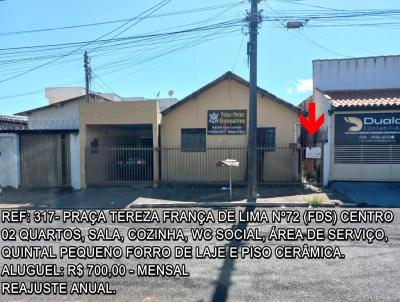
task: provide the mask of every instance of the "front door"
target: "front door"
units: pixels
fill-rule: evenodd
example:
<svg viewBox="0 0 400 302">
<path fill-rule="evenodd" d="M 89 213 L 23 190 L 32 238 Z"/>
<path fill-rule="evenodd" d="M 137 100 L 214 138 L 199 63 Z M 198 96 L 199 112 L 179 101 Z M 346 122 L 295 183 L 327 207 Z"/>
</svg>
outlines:
<svg viewBox="0 0 400 302">
<path fill-rule="evenodd" d="M 257 180 L 260 182 L 265 181 L 264 177 L 265 169 L 265 157 L 268 152 L 274 151 L 275 147 L 275 127 L 266 127 L 264 128 L 257 128 Z"/>
</svg>

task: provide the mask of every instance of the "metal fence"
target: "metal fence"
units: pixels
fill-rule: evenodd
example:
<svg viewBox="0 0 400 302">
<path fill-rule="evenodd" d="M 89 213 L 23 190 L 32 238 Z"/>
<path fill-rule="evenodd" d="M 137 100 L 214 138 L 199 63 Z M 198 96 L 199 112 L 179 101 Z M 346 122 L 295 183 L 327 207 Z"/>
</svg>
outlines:
<svg viewBox="0 0 400 302">
<path fill-rule="evenodd" d="M 95 148 L 87 148 L 86 153 L 86 178 L 88 186 L 129 186 L 135 184 L 155 181 L 166 184 L 189 184 L 193 185 L 210 184 L 226 184 L 229 179 L 229 168 L 217 167 L 216 162 L 227 159 L 234 159 L 240 162 L 239 168 L 232 168 L 232 181 L 237 184 L 245 184 L 247 180 L 247 147 L 239 146 L 217 147 L 209 146 L 197 152 L 183 150 L 179 147 L 166 147 L 158 148 L 127 146 L 107 146 Z M 307 178 L 312 179 L 305 172 L 305 154 L 304 149 L 296 147 L 276 147 L 257 147 L 257 173 L 258 185 L 301 185 Z"/>
<path fill-rule="evenodd" d="M 154 167 L 153 163 L 154 157 L 154 152 L 153 148 L 147 147 L 111 146 L 105 146 L 107 147 L 86 148 L 86 179 L 87 185 L 92 187 L 117 186 L 129 186 L 136 183 L 153 181 L 153 177 Z"/>
</svg>

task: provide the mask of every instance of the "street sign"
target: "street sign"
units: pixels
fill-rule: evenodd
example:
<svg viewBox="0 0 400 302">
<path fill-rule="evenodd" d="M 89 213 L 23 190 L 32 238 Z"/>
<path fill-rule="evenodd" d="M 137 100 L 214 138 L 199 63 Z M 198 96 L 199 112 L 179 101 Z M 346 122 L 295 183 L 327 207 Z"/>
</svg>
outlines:
<svg viewBox="0 0 400 302">
<path fill-rule="evenodd" d="M 220 167 L 239 167 L 239 161 L 238 161 L 234 159 L 228 159 L 221 161 L 217 162 L 217 166 Z"/>
<path fill-rule="evenodd" d="M 216 165 L 218 166 L 216 167 L 228 167 L 229 169 L 229 190 L 230 198 L 232 201 L 232 167 L 239 167 L 239 161 L 238 161 L 234 159 L 225 159 L 227 160 L 218 161 Z"/>
<path fill-rule="evenodd" d="M 321 148 L 319 147 L 307 147 L 306 150 L 306 158 L 309 159 L 321 159 Z"/>
</svg>

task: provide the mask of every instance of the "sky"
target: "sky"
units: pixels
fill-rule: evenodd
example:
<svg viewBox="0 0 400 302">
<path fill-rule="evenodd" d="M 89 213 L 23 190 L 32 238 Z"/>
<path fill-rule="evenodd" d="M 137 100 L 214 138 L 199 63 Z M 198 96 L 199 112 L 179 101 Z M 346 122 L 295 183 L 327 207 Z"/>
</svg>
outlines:
<svg viewBox="0 0 400 302">
<path fill-rule="evenodd" d="M 137 1 L 127 0 L 6 0 L 0 2 L 0 114 L 12 114 L 48 104 L 44 92 L 45 87 L 72 86 L 84 86 L 83 51 L 92 44 L 77 50 L 64 58 L 16 78 L 5 81 L 3 80 L 52 60 L 40 57 L 40 52 L 29 54 L 29 61 L 24 63 L 18 62 L 4 64 L 3 60 L 11 60 L 16 57 L 8 48 L 88 41 L 92 41 L 114 30 L 124 23 L 112 23 L 95 26 L 13 35 L 3 35 L 10 32 L 85 24 L 131 18 L 156 5 L 160 0 Z M 400 9 L 400 2 L 396 0 L 369 1 L 361 0 L 294 0 L 290 1 L 274 0 L 263 1 L 259 4 L 263 16 L 281 20 L 264 22 L 260 25 L 258 45 L 258 86 L 296 105 L 312 94 L 312 60 L 400 54 L 400 26 L 333 26 L 341 22 L 328 22 L 321 27 L 312 27 L 316 24 L 312 19 L 301 30 L 288 30 L 282 25 L 286 20 L 281 17 L 293 12 L 306 14 L 320 11 L 314 6 L 325 7 L 320 12 L 347 10 L 376 9 Z M 161 41 L 145 47 L 133 46 L 122 49 L 113 49 L 104 53 L 90 52 L 93 74 L 92 89 L 101 92 L 113 92 L 123 97 L 142 97 L 153 98 L 159 93 L 159 97 L 168 97 L 168 92 L 173 91 L 176 98 L 180 99 L 230 70 L 248 80 L 249 74 L 246 51 L 247 36 L 245 26 L 238 25 L 230 34 L 220 29 L 210 36 L 214 40 L 201 36 L 185 41 Z M 145 34 L 157 31 L 174 31 L 178 29 L 209 25 L 227 20 L 244 18 L 251 4 L 246 0 L 206 0 L 200 1 L 172 0 L 153 15 L 194 9 L 196 12 L 148 18 L 132 26 L 117 37 L 121 38 Z M 198 8 L 222 6 L 218 9 L 198 10 Z M 394 22 L 400 22 L 400 16 L 388 18 Z M 112 38 L 118 31 L 104 37 Z M 2 57 L 2 51 L 9 53 Z"/>
</svg>

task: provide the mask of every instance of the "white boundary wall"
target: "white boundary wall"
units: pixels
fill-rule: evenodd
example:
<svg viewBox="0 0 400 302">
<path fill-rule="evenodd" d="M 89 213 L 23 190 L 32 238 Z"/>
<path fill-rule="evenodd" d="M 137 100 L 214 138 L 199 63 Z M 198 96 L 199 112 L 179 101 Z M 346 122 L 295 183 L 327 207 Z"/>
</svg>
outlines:
<svg viewBox="0 0 400 302">
<path fill-rule="evenodd" d="M 79 134 L 71 134 L 70 137 L 70 155 L 71 165 L 70 163 L 71 171 L 71 187 L 76 190 L 81 189 L 80 174 L 80 143 Z"/>
<path fill-rule="evenodd" d="M 20 182 L 20 169 L 19 146 L 19 138 L 17 134 L 9 133 L 0 134 L 0 186 L 5 187 L 10 186 L 18 189 Z"/>
</svg>

